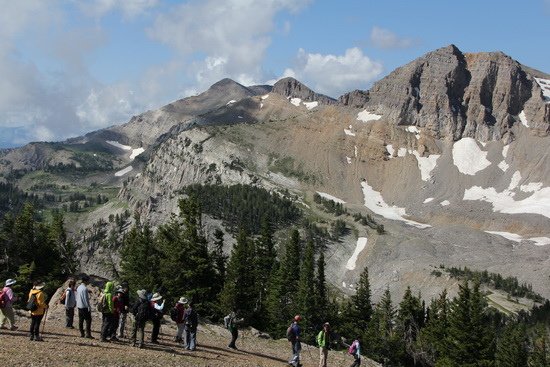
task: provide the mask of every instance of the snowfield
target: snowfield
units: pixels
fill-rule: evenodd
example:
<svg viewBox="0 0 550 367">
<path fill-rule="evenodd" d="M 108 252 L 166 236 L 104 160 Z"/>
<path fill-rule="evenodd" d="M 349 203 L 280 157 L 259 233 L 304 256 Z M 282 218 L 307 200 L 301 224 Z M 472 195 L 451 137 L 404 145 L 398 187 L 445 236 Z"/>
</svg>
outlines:
<svg viewBox="0 0 550 367">
<path fill-rule="evenodd" d="M 114 174 L 116 177 L 120 177 L 133 170 L 133 167 L 131 166 L 129 166 L 119 171 Z"/>
<path fill-rule="evenodd" d="M 133 160 L 139 155 L 144 152 L 145 149 L 141 147 L 139 148 L 134 149 L 130 146 L 124 145 L 116 141 L 106 141 L 107 143 L 120 149 L 125 151 L 129 151 L 132 150 L 132 152 L 129 158 Z"/>
<path fill-rule="evenodd" d="M 369 112 L 366 110 L 363 111 L 358 113 L 357 118 L 357 120 L 365 122 L 373 121 L 378 120 L 383 116 L 379 115 Z"/>
<path fill-rule="evenodd" d="M 356 247 L 352 255 L 348 261 L 346 265 L 346 269 L 351 270 L 355 270 L 356 266 L 356 262 L 360 253 L 364 250 L 367 244 L 367 237 L 358 237 Z"/>
<path fill-rule="evenodd" d="M 463 138 L 455 143 L 454 144 L 452 149 L 453 161 L 455 165 L 462 174 L 473 175 L 491 165 L 491 162 L 486 159 L 487 153 L 489 152 L 482 151 L 477 144 L 476 140 L 472 138 Z"/>
<path fill-rule="evenodd" d="M 385 202 L 380 192 L 375 191 L 372 187 L 368 185 L 367 181 L 363 181 L 361 184 L 366 207 L 375 213 L 388 219 L 402 221 L 409 225 L 419 228 L 427 228 L 432 226 L 426 224 L 420 223 L 410 220 L 404 218 L 406 212 L 404 208 L 400 208 L 396 206 L 391 207 L 387 204 Z"/>
</svg>

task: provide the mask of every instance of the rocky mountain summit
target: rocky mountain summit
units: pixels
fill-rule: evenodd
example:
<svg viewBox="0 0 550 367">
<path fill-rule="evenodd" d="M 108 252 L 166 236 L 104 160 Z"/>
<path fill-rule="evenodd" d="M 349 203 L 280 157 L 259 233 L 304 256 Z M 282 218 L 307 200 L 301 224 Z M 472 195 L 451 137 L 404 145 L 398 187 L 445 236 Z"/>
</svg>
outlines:
<svg viewBox="0 0 550 367">
<path fill-rule="evenodd" d="M 550 298 L 550 143 L 550 76 L 522 65 L 502 53 L 462 53 L 454 44 L 429 53 L 390 73 L 367 91 L 356 90 L 335 99 L 317 93 L 295 79 L 285 78 L 271 86 L 244 86 L 229 79 L 222 80 L 203 93 L 133 117 L 129 122 L 62 143 L 37 143 L 9 151 L 0 158 L 0 173 L 5 177 L 19 176 L 17 183 L 26 188 L 48 187 L 58 179 L 67 187 L 78 177 L 77 185 L 111 185 L 118 190 L 109 202 L 84 214 L 74 222 L 82 237 L 97 238 L 97 221 L 126 212 L 138 213 L 154 226 L 166 221 L 171 213 L 177 213 L 181 188 L 192 184 L 255 185 L 271 192 L 290 193 L 305 212 L 329 224 L 337 218 L 320 210 L 312 198 L 317 194 L 343 204 L 350 213 L 344 220 L 348 233 L 327 246 L 327 274 L 334 286 L 351 295 L 361 269 L 368 265 L 375 298 L 388 287 L 398 297 L 410 284 L 428 299 L 445 288 L 456 289 L 456 280 L 432 275 L 436 266 L 466 266 L 517 277 Z M 82 270 L 108 276 L 116 267 L 116 255 L 101 247 L 99 241 L 83 250 Z M 387 230 L 382 234 L 353 220 L 352 215 L 371 216 Z M 211 218 L 205 221 L 208 231 L 223 224 Z M 38 186 L 37 170 L 50 171 Z M 61 175 L 68 166 L 78 170 L 71 177 Z"/>
<path fill-rule="evenodd" d="M 534 78 L 549 77 L 541 72 L 528 73 L 521 64 L 501 52 L 479 53 L 463 53 L 453 44 L 429 53 L 394 71 L 374 85 L 367 93 L 353 92 L 340 98 L 341 102 L 347 105 L 365 108 L 383 116 L 390 122 L 399 125 L 410 125 L 424 128 L 437 138 L 448 137 L 456 141 L 464 137 L 470 137 L 484 142 L 503 139 L 508 142 L 514 139 L 512 126 L 521 122 L 521 116 L 532 122 L 529 127 L 546 136 L 550 130 L 550 107 L 544 103 L 543 90 Z"/>
</svg>

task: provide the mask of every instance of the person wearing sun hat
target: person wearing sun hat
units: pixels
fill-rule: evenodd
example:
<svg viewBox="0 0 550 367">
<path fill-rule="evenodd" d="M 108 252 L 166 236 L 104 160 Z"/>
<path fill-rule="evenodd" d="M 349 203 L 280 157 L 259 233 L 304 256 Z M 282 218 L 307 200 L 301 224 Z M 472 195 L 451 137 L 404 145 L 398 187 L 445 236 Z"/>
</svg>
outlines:
<svg viewBox="0 0 550 367">
<path fill-rule="evenodd" d="M 134 323 L 131 337 L 132 345 L 143 349 L 144 343 L 144 331 L 146 322 L 149 318 L 150 312 L 150 303 L 147 297 L 147 291 L 143 289 L 137 291 L 138 299 L 135 303 L 132 308 L 132 312 L 134 316 Z M 136 339 L 138 335 L 139 330 L 139 339 Z"/>
<path fill-rule="evenodd" d="M 46 310 L 48 306 L 46 302 L 47 296 L 42 290 L 46 284 L 40 281 L 35 281 L 33 284 L 33 288 L 30 290 L 28 300 L 30 302 L 34 295 L 35 300 L 36 308 L 37 309 L 31 310 L 30 340 L 43 341 L 39 333 L 40 324 L 44 316 Z"/>
<path fill-rule="evenodd" d="M 5 326 L 6 320 L 9 322 L 9 330 L 15 330 L 18 328 L 15 324 L 15 319 L 13 307 L 13 303 L 19 298 L 13 293 L 12 287 L 17 281 L 13 279 L 7 279 L 1 293 L 4 301 L 4 307 L 0 309 L 0 328 L 4 329 L 8 328 Z"/>
<path fill-rule="evenodd" d="M 151 335 L 151 344 L 158 344 L 158 336 L 160 332 L 160 328 L 161 320 L 163 316 L 163 311 L 165 302 L 162 296 L 158 293 L 154 293 L 150 301 L 152 312 L 153 310 L 151 319 L 153 324 L 153 327 Z"/>
<path fill-rule="evenodd" d="M 184 344 L 183 336 L 185 328 L 185 320 L 184 315 L 186 306 L 188 301 L 185 297 L 181 297 L 177 302 L 175 306 L 176 317 L 175 321 L 177 326 L 177 333 L 175 339 L 176 342 L 181 342 Z"/>
</svg>

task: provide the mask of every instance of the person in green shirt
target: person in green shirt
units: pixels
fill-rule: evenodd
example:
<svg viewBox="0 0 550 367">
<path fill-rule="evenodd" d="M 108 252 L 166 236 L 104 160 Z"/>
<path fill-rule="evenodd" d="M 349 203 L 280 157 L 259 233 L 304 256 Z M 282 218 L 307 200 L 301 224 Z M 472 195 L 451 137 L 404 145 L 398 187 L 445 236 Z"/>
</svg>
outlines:
<svg viewBox="0 0 550 367">
<path fill-rule="evenodd" d="M 327 322 L 325 322 L 322 329 L 317 336 L 317 343 L 320 349 L 320 358 L 319 367 L 327 367 L 328 352 L 330 344 L 330 324 Z"/>
</svg>

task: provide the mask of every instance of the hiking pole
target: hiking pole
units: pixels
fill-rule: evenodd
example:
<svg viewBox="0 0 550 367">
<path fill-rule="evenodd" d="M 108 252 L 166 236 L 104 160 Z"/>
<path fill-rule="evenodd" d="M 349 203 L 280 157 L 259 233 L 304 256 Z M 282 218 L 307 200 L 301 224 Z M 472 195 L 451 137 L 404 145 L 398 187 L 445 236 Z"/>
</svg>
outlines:
<svg viewBox="0 0 550 367">
<path fill-rule="evenodd" d="M 45 325 L 48 311 L 48 307 L 47 309 L 46 307 L 43 319 L 42 332 L 43 335 L 45 331 Z"/>
</svg>

